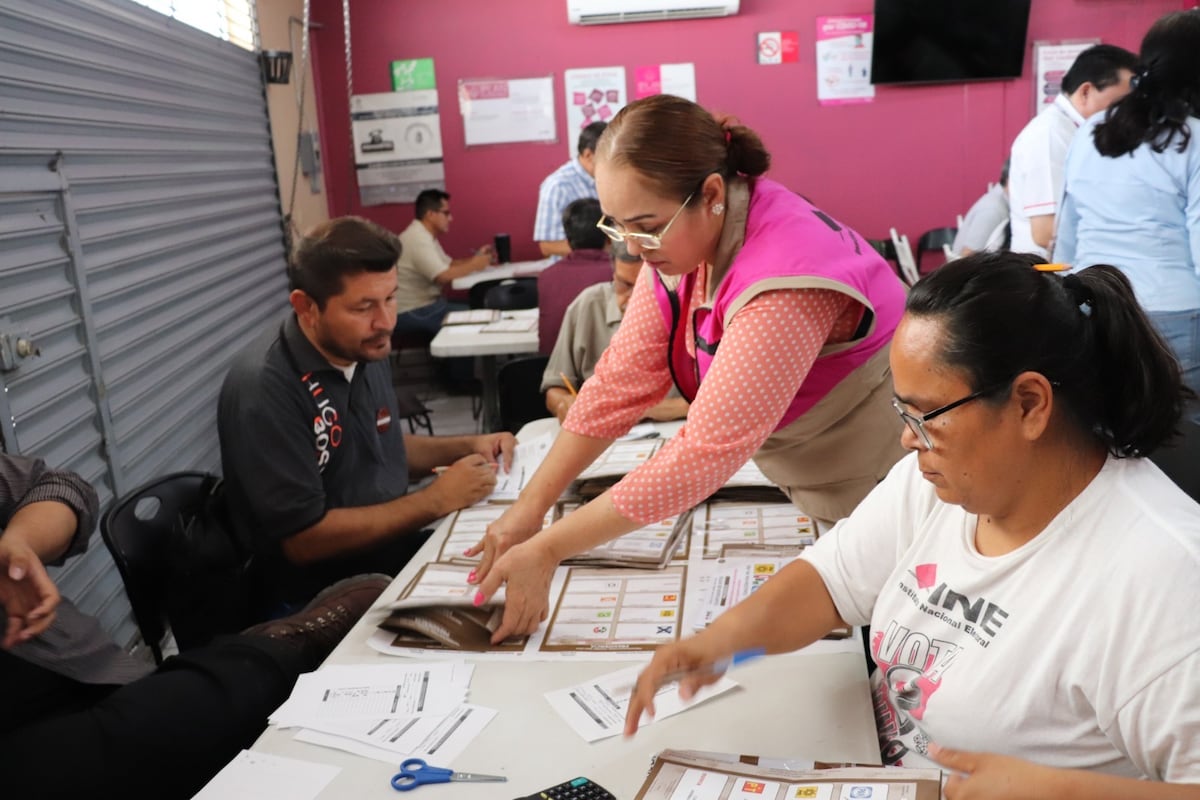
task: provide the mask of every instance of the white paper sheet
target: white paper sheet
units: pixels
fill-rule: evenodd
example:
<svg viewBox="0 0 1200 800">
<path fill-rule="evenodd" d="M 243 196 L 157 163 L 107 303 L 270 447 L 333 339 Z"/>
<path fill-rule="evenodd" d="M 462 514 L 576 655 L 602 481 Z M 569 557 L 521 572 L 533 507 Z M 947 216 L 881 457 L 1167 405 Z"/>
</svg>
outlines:
<svg viewBox="0 0 1200 800">
<path fill-rule="evenodd" d="M 637 677 L 643 667 L 634 665 L 578 685 L 546 693 L 545 697 L 558 714 L 568 723 L 573 730 L 587 741 L 592 742 L 620 734 L 623 730 L 626 712 Z M 739 684 L 727 677 L 722 677 L 719 681 L 702 689 L 689 701 L 682 700 L 678 693 L 678 684 L 674 682 L 661 686 L 655 696 L 656 714 L 653 721 L 644 713 L 640 724 L 644 726 L 661 719 L 675 715 L 698 703 L 734 688 Z"/>
<path fill-rule="evenodd" d="M 318 796 L 342 769 L 338 767 L 269 754 L 243 750 L 228 763 L 192 800 L 260 800 L 268 797 L 274 800 L 310 800 Z"/>
<path fill-rule="evenodd" d="M 474 666 L 466 663 L 439 662 L 372 665 L 332 665 L 316 672 L 301 675 L 287 701 L 268 720 L 278 727 L 296 727 L 344 720 L 393 718 L 420 715 L 444 715 L 465 701 Z"/>
<path fill-rule="evenodd" d="M 552 433 L 547 433 L 519 444 L 515 448 L 512 466 L 509 470 L 498 472 L 496 486 L 491 494 L 486 498 L 486 502 L 497 502 L 514 501 L 541 464 L 553 443 L 554 437 Z"/>
<path fill-rule="evenodd" d="M 308 742 L 308 733 L 319 733 L 362 745 L 365 749 L 338 748 L 397 764 L 406 758 L 419 757 L 439 766 L 445 766 L 458 757 L 496 715 L 495 709 L 463 704 L 447 715 L 333 722 L 307 728 L 305 737 L 296 737 Z"/>
</svg>

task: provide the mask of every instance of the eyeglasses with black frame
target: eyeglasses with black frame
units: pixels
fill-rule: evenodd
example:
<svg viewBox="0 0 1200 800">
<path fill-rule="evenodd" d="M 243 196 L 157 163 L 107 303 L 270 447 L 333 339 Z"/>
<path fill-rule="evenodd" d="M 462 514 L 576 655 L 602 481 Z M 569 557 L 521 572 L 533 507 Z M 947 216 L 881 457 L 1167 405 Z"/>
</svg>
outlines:
<svg viewBox="0 0 1200 800">
<path fill-rule="evenodd" d="M 695 195 L 693 191 L 666 224 L 656 233 L 631 232 L 618 230 L 615 225 L 606 223 L 607 215 L 601 217 L 595 226 L 600 230 L 611 240 L 618 243 L 633 241 L 641 250 L 656 250 L 661 248 L 662 240 L 673 224 Z"/>
<path fill-rule="evenodd" d="M 892 397 L 892 406 L 900 417 L 923 445 L 926 450 L 933 450 L 933 444 L 924 426 L 927 422 L 952 410 L 979 398 L 992 394 L 1009 385 L 1012 381 L 1008 381 L 971 393 L 965 397 L 942 406 L 922 415 L 914 415 L 903 408 L 900 399 Z"/>
</svg>

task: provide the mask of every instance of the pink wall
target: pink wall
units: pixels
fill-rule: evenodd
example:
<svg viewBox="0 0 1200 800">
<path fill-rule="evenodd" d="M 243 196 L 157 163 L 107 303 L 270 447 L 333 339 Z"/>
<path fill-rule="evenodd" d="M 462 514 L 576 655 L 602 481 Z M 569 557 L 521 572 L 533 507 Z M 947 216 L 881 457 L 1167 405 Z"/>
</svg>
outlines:
<svg viewBox="0 0 1200 800">
<path fill-rule="evenodd" d="M 565 130 L 561 72 L 567 68 L 624 65 L 630 80 L 637 65 L 694 61 L 700 103 L 735 114 L 760 133 L 774 157 L 773 175 L 868 237 L 881 237 L 893 225 L 913 239 L 926 229 L 950 224 L 994 181 L 1011 141 L 1031 115 L 1031 80 L 1027 77 L 1014 81 L 915 87 L 879 87 L 873 104 L 821 108 L 815 98 L 815 16 L 871 11 L 872 0 L 742 0 L 739 16 L 721 19 L 582 27 L 567 24 L 565 0 L 351 0 L 354 90 L 357 94 L 390 91 L 389 62 L 398 58 L 434 57 L 439 91 L 447 187 L 453 196 L 454 227 L 444 241 L 451 255 L 463 255 L 501 230 L 512 234 L 514 260 L 537 257 L 531 238 L 537 188 L 542 178 L 565 160 L 566 144 L 515 144 L 466 149 L 456 99 L 457 79 L 475 77 L 529 77 L 554 73 L 560 138 Z M 359 206 L 352 168 L 340 1 L 313 0 L 313 19 L 325 26 L 314 34 L 324 158 L 331 215 L 358 213 L 399 231 L 412 219 L 412 205 Z M 1033 0 L 1028 41 L 1094 37 L 1135 50 L 1146 28 L 1164 12 L 1196 5 L 1179 0 Z M 760 66 L 754 60 L 757 31 L 798 30 L 802 57 L 799 64 Z"/>
</svg>

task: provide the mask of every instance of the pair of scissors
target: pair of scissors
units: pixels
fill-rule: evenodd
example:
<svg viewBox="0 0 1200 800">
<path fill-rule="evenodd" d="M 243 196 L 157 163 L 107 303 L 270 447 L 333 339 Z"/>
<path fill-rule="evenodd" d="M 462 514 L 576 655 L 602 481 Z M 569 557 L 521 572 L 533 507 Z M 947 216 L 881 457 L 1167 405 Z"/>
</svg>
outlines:
<svg viewBox="0 0 1200 800">
<path fill-rule="evenodd" d="M 410 758 L 400 763 L 400 770 L 391 780 L 392 787 L 398 791 L 408 791 L 426 784 L 454 782 L 506 782 L 508 777 L 495 775 L 486 775 L 453 771 L 449 769 L 428 765 L 425 760 L 418 758 Z"/>
</svg>

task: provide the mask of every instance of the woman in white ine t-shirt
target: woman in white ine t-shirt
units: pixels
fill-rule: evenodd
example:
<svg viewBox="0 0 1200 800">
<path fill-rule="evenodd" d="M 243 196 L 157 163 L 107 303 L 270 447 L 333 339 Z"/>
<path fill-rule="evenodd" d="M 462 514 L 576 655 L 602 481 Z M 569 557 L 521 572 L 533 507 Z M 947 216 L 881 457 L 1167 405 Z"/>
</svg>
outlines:
<svg viewBox="0 0 1200 800">
<path fill-rule="evenodd" d="M 883 762 L 908 766 L 941 765 L 954 774 L 945 785 L 946 798 L 1200 798 L 1200 521 L 1200 508 L 1144 457 L 1173 434 L 1187 397 L 1177 362 L 1135 301 L 1128 280 L 1114 267 L 1096 266 L 1071 275 L 1037 270 L 1033 255 L 984 252 L 951 262 L 914 286 L 891 346 L 895 408 L 907 424 L 901 441 L 911 451 L 847 519 L 753 595 L 696 636 L 660 649 L 639 680 L 626 727 L 631 734 L 666 672 L 710 665 L 739 651 L 763 646 L 771 654 L 795 650 L 846 624 L 871 626 L 872 682 Z M 689 694 L 702 682 L 691 678 L 681 688 Z"/>
</svg>

